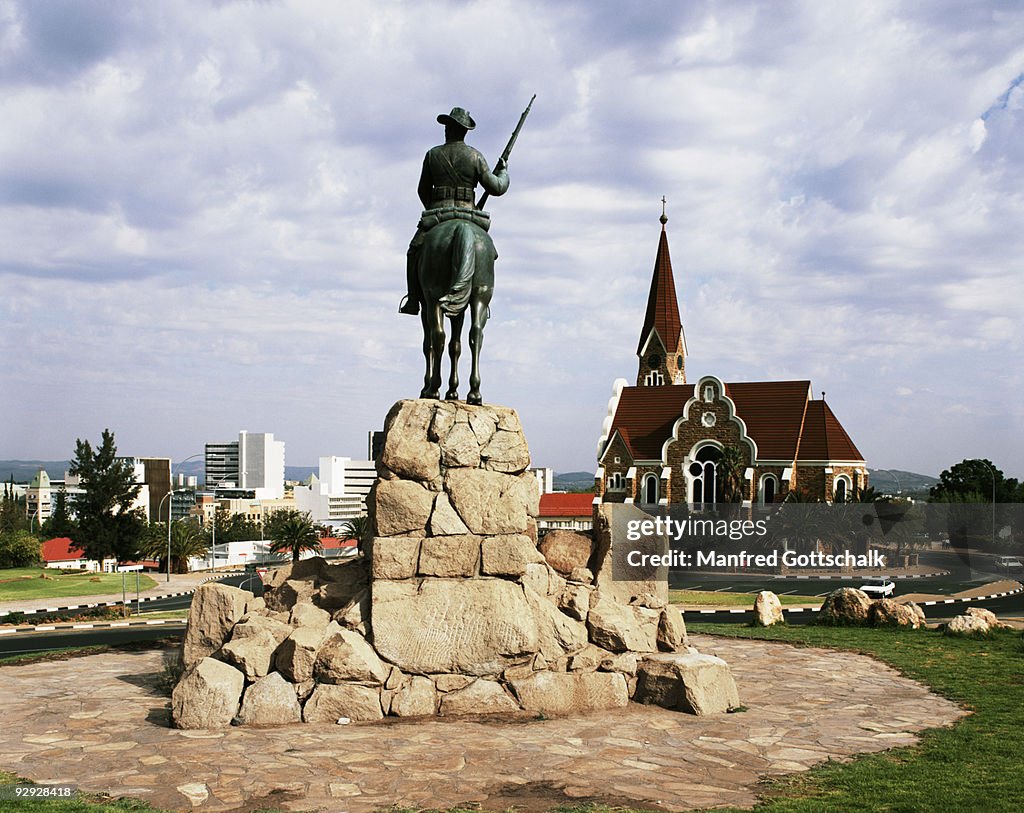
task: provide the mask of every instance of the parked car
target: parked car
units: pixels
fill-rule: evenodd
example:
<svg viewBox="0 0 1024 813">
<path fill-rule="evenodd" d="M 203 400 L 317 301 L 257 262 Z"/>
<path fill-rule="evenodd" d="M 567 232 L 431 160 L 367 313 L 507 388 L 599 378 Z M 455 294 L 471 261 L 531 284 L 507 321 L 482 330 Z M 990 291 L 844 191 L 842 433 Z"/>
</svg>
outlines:
<svg viewBox="0 0 1024 813">
<path fill-rule="evenodd" d="M 995 563 L 998 570 L 1011 574 L 1020 574 L 1024 573 L 1024 565 L 1018 557 L 1010 556 L 1001 556 L 996 558 Z"/>
<path fill-rule="evenodd" d="M 868 577 L 864 582 L 859 589 L 874 598 L 884 598 L 891 597 L 895 591 L 895 583 L 891 581 L 888 577 Z"/>
</svg>

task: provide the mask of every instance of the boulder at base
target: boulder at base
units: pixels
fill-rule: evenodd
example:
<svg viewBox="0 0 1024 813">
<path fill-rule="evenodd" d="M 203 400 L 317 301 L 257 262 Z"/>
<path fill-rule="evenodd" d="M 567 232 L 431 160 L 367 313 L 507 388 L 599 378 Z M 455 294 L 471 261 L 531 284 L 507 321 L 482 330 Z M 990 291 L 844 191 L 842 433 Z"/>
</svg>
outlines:
<svg viewBox="0 0 1024 813">
<path fill-rule="evenodd" d="M 991 628 L 988 623 L 984 618 L 973 615 L 958 615 L 949 621 L 944 628 L 944 633 L 948 635 L 984 635 L 990 632 Z"/>
<path fill-rule="evenodd" d="M 921 618 L 915 610 L 916 606 L 905 605 L 887 597 L 873 602 L 870 609 L 869 616 L 873 626 L 885 626 L 902 627 L 917 629 L 921 626 Z"/>
<path fill-rule="evenodd" d="M 237 714 L 245 680 L 242 673 L 229 664 L 210 658 L 204 658 L 186 671 L 172 692 L 172 718 L 176 727 L 182 729 L 214 729 L 228 726 Z"/>
<path fill-rule="evenodd" d="M 729 667 L 724 660 L 710 655 L 696 654 L 658 654 L 645 657 L 639 666 L 637 687 L 634 699 L 640 702 L 703 715 L 725 712 L 740 705 L 737 689 Z"/>
<path fill-rule="evenodd" d="M 836 590 L 826 596 L 819 615 L 819 619 L 824 622 L 842 625 L 867 625 L 872 601 L 867 594 L 856 588 L 843 587 Z"/>
<path fill-rule="evenodd" d="M 784 622 L 783 612 L 781 603 L 777 595 L 771 591 L 763 590 L 758 593 L 754 603 L 755 625 L 765 627 L 776 625 Z"/>
<path fill-rule="evenodd" d="M 234 626 L 246 612 L 248 602 L 255 600 L 252 594 L 238 588 L 214 582 L 201 585 L 196 589 L 191 603 L 183 650 L 184 666 L 189 667 L 220 649 Z"/>
</svg>

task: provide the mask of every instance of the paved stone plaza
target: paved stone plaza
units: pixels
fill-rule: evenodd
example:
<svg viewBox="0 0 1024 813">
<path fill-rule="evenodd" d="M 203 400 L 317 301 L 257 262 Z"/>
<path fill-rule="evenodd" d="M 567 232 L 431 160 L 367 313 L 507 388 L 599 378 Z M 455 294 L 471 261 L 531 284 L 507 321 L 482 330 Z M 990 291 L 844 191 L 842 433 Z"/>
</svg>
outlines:
<svg viewBox="0 0 1024 813">
<path fill-rule="evenodd" d="M 161 652 L 109 653 L 58 662 L 0 667 L 0 768 L 37 781 L 73 781 L 84 791 L 133 796 L 170 809 L 251 810 L 262 804 L 293 810 L 366 811 L 393 805 L 444 808 L 463 803 L 495 811 L 514 805 L 527 811 L 544 810 L 558 803 L 586 800 L 648 808 L 677 810 L 726 804 L 751 806 L 761 777 L 805 770 L 826 759 L 912 744 L 918 730 L 951 724 L 966 712 L 881 663 L 864 656 L 771 643 L 692 636 L 700 651 L 728 659 L 746 712 L 700 718 L 655 707 L 636 707 L 582 717 L 551 719 L 401 721 L 344 726 L 322 724 L 218 731 L 179 731 L 168 728 L 168 701 L 151 688 L 163 662 Z"/>
</svg>

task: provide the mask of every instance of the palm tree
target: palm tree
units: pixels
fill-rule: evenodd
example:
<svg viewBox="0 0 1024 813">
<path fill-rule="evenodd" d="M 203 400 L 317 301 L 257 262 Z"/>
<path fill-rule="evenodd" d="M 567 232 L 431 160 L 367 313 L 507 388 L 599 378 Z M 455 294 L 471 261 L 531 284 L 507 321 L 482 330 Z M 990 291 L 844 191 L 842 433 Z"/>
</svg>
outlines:
<svg viewBox="0 0 1024 813">
<path fill-rule="evenodd" d="M 742 492 L 741 487 L 742 475 L 747 463 L 747 457 L 745 451 L 739 447 L 729 446 L 723 449 L 717 465 L 720 473 L 722 485 L 722 502 L 729 503 L 735 503 L 742 501 Z"/>
<path fill-rule="evenodd" d="M 309 512 L 301 512 L 294 510 L 277 511 L 268 522 L 268 531 L 271 539 L 270 550 L 275 553 L 291 553 L 293 563 L 299 561 L 303 552 L 310 550 L 320 553 L 322 549 L 318 527 L 312 520 Z"/>
<path fill-rule="evenodd" d="M 172 524 L 170 541 L 171 561 L 171 570 L 176 573 L 187 573 L 189 558 L 204 558 L 209 550 L 206 535 L 195 523 L 187 521 L 179 521 Z M 167 553 L 167 523 L 152 524 L 140 548 L 141 554 L 157 559 L 161 562 L 161 569 L 165 568 Z"/>
<path fill-rule="evenodd" d="M 349 519 L 342 523 L 338 529 L 338 534 L 344 539 L 357 539 L 357 551 L 362 552 L 365 544 L 368 540 L 372 531 L 372 527 L 368 516 L 364 515 Z"/>
</svg>

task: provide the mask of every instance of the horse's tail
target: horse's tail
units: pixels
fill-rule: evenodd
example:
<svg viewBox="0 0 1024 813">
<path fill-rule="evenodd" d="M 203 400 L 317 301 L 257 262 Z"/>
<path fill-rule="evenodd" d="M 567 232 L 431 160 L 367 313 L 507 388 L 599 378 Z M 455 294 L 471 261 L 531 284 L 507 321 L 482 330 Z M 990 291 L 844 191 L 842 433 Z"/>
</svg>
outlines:
<svg viewBox="0 0 1024 813">
<path fill-rule="evenodd" d="M 473 279 L 476 271 L 476 232 L 469 222 L 457 222 L 453 230 L 451 241 L 452 273 L 451 283 L 446 294 L 438 300 L 444 313 L 449 316 L 457 316 L 464 312 L 471 296 Z"/>
</svg>

